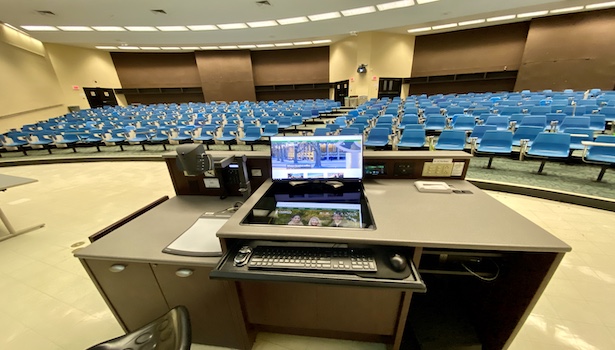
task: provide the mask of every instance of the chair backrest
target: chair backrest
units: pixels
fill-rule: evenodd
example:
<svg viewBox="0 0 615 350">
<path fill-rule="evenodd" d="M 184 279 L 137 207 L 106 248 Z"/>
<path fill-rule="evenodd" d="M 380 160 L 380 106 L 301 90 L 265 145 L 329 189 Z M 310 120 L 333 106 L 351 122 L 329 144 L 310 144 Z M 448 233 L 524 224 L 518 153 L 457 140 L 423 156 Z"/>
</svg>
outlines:
<svg viewBox="0 0 615 350">
<path fill-rule="evenodd" d="M 172 309 L 164 315 L 140 328 L 122 336 L 101 343 L 87 349 L 88 350 L 107 350 L 142 349 L 181 350 L 188 350 L 191 346 L 192 338 L 190 317 L 186 307 L 180 305 Z"/>
<path fill-rule="evenodd" d="M 245 136 L 254 137 L 260 137 L 261 135 L 261 131 L 260 127 L 256 126 L 247 126 L 244 130 Z"/>
<path fill-rule="evenodd" d="M 544 128 L 539 126 L 529 126 L 519 126 L 515 131 L 512 138 L 514 145 L 519 146 L 521 140 L 526 139 L 531 143 L 536 138 L 539 133 L 544 131 Z"/>
<path fill-rule="evenodd" d="M 607 146 L 593 145 L 588 147 L 588 150 L 585 158 L 589 160 L 593 160 L 615 164 L 615 146 L 611 147 Z M 604 143 L 615 144 L 615 135 L 598 135 L 595 140 L 595 142 Z"/>
<path fill-rule="evenodd" d="M 588 115 L 584 115 L 590 118 L 590 123 L 589 127 L 594 130 L 598 130 L 600 131 L 605 130 L 606 124 L 606 116 L 603 114 L 592 114 Z"/>
<path fill-rule="evenodd" d="M 529 109 L 530 114 L 533 115 L 544 115 L 551 112 L 551 106 L 534 106 Z"/>
<path fill-rule="evenodd" d="M 469 137 L 472 138 L 476 138 L 476 143 L 480 143 L 484 134 L 487 130 L 497 130 L 497 127 L 494 125 L 476 125 Z"/>
<path fill-rule="evenodd" d="M 418 143 L 424 144 L 425 140 L 426 134 L 424 129 L 406 129 L 402 134 L 400 140 L 400 142 Z"/>
<path fill-rule="evenodd" d="M 425 122 L 425 127 L 428 129 L 436 129 L 443 130 L 446 125 L 446 118 L 445 116 L 435 115 L 431 115 L 429 116 L 428 116 Z"/>
<path fill-rule="evenodd" d="M 539 133 L 530 147 L 530 152 L 537 152 L 548 151 L 549 153 L 554 152 L 559 153 L 560 156 L 567 156 L 570 149 L 570 134 L 566 133 L 558 133 L 543 132 Z M 557 154 L 550 154 L 555 156 Z"/>
<path fill-rule="evenodd" d="M 589 128 L 590 124 L 590 118 L 588 117 L 573 116 L 569 116 L 565 118 L 564 119 L 561 124 L 558 128 L 560 132 L 566 132 L 566 129 L 571 127 L 576 128 Z"/>
<path fill-rule="evenodd" d="M 453 125 L 453 129 L 473 130 L 475 126 L 476 122 L 474 116 L 464 115 L 459 115 L 455 117 L 455 118 L 452 125 Z"/>
<path fill-rule="evenodd" d="M 583 149 L 582 141 L 594 141 L 594 130 L 587 128 L 567 128 L 565 132 L 571 134 L 571 149 Z"/>
<path fill-rule="evenodd" d="M 530 115 L 523 117 L 523 118 L 519 124 L 519 126 L 535 126 L 542 127 L 543 129 L 547 127 L 547 119 L 546 115 Z"/>
<path fill-rule="evenodd" d="M 447 150 L 453 147 L 460 150 L 464 149 L 466 142 L 466 132 L 462 130 L 443 130 L 438 139 L 435 146 L 436 149 L 446 146 Z"/>
<path fill-rule="evenodd" d="M 367 139 L 371 141 L 372 140 L 388 140 L 388 138 L 391 133 L 390 129 L 383 127 L 373 127 L 369 132 Z"/>
<path fill-rule="evenodd" d="M 508 129 L 509 125 L 509 119 L 511 119 L 507 116 L 489 116 L 486 120 L 484 124 L 487 125 L 495 125 L 497 130 L 504 130 Z"/>
<path fill-rule="evenodd" d="M 349 127 L 345 128 L 340 131 L 340 135 L 357 135 L 361 134 L 361 131 L 356 127 Z"/>
<path fill-rule="evenodd" d="M 502 152 L 512 152 L 513 135 L 512 131 L 506 130 L 490 130 L 486 131 L 482 138 L 478 151 L 485 147 L 500 148 Z"/>
</svg>

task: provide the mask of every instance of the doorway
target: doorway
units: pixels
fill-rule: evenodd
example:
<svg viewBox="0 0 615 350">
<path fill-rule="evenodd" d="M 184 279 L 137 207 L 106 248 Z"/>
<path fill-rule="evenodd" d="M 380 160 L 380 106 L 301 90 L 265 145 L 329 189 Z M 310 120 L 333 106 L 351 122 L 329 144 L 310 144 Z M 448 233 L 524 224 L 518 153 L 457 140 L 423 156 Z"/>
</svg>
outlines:
<svg viewBox="0 0 615 350">
<path fill-rule="evenodd" d="M 84 88 L 83 89 L 88 101 L 90 108 L 95 108 L 107 106 L 116 106 L 118 105 L 116 97 L 113 89 L 103 88 Z"/>
<path fill-rule="evenodd" d="M 339 102 L 343 105 L 344 105 L 344 101 L 345 97 L 348 97 L 349 89 L 349 80 L 345 80 L 347 81 L 342 81 L 334 83 L 335 86 L 334 91 L 334 101 Z"/>
<path fill-rule="evenodd" d="M 397 97 L 401 96 L 402 78 L 380 78 L 379 81 L 378 98 L 388 97 L 390 98 Z"/>
</svg>

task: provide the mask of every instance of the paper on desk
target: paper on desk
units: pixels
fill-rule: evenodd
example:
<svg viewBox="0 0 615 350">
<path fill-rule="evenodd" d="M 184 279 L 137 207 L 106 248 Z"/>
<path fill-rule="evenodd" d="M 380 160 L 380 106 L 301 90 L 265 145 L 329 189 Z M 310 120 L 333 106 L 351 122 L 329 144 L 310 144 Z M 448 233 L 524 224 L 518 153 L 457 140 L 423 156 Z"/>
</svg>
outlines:
<svg viewBox="0 0 615 350">
<path fill-rule="evenodd" d="M 163 249 L 163 252 L 177 255 L 198 256 L 221 256 L 222 252 L 221 245 L 216 233 L 226 222 L 229 218 L 215 218 L 209 217 L 205 218 L 201 217 L 193 225 L 167 247 Z"/>
</svg>

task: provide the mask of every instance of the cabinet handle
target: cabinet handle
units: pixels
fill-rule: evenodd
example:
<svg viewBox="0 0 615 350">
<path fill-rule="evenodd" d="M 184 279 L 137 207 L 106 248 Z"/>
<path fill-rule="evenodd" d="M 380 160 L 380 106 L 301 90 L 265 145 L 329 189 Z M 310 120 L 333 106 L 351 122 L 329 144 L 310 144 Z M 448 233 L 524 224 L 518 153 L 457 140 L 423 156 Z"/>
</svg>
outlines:
<svg viewBox="0 0 615 350">
<path fill-rule="evenodd" d="M 109 271 L 116 273 L 121 272 L 126 269 L 126 265 L 120 264 L 113 264 L 109 269 Z"/>
<path fill-rule="evenodd" d="M 194 271 L 191 269 L 180 269 L 175 272 L 176 276 L 184 278 L 184 277 L 188 277 L 192 275 Z"/>
</svg>

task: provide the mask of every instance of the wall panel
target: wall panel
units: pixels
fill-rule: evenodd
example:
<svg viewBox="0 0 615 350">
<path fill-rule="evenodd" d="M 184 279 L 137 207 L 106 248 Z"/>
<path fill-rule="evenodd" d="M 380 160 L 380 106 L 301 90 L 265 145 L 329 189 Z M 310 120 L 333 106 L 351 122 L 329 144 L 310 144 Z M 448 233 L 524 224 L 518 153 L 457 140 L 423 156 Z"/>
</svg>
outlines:
<svg viewBox="0 0 615 350">
<path fill-rule="evenodd" d="M 249 50 L 234 50 L 232 51 L 201 51 L 195 53 L 196 60 L 199 72 L 200 81 L 206 101 L 242 101 L 247 100 L 252 101 L 256 100 L 254 85 L 252 64 Z"/>
<path fill-rule="evenodd" d="M 329 46 L 323 47 L 296 49 L 273 50 L 263 51 L 253 51 L 251 55 L 254 78 L 254 82 L 255 86 L 270 85 L 303 84 L 329 82 Z"/>
<path fill-rule="evenodd" d="M 194 53 L 112 53 L 111 56 L 121 83 L 123 88 L 146 88 L 150 87 L 154 88 L 167 87 L 201 87 L 201 83 Z"/>
<path fill-rule="evenodd" d="M 615 10 L 604 10 L 536 19 L 532 20 L 524 52 L 515 90 L 529 89 L 534 90 L 552 89 L 557 90 L 569 89 L 582 90 L 593 88 L 599 88 L 609 90 L 614 89 L 615 79 Z"/>
<path fill-rule="evenodd" d="M 413 63 L 412 68 L 412 77 L 453 74 L 511 70 L 517 70 L 520 66 L 529 26 L 529 22 L 518 23 L 452 32 L 448 33 L 420 36 L 416 37 Z"/>
</svg>

